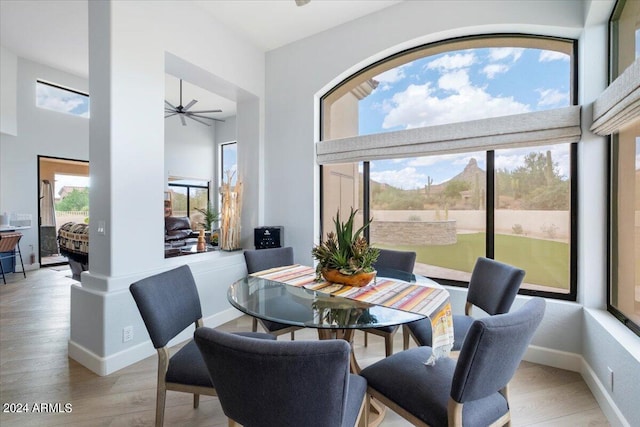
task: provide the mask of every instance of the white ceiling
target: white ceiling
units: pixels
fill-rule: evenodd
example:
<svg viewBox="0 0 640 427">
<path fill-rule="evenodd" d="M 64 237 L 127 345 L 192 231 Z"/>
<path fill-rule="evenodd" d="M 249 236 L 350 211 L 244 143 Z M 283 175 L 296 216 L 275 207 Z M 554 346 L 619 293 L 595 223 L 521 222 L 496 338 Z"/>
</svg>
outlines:
<svg viewBox="0 0 640 427">
<path fill-rule="evenodd" d="M 215 19 L 234 31 L 241 37 L 266 51 L 271 50 L 342 24 L 398 3 L 403 0 L 313 0 L 305 6 L 297 7 L 294 0 L 194 0 L 195 4 L 201 7 Z M 86 0 L 0 0 L 0 44 L 21 57 L 84 77 L 88 76 L 88 9 Z M 198 109 L 211 109 L 220 108 L 224 112 L 213 116 L 219 118 L 235 115 L 235 104 L 227 99 L 185 82 L 183 89 L 183 100 L 186 104 L 192 99 L 198 99 Z M 166 85 L 166 99 L 177 105 L 179 94 L 179 83 L 175 77 L 167 74 Z"/>
</svg>

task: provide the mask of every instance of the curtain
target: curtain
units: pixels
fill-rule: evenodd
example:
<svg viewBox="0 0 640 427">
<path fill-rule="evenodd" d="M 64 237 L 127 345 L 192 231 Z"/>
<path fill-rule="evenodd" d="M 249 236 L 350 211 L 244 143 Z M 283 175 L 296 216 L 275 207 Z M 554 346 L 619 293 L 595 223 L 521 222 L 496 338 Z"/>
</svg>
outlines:
<svg viewBox="0 0 640 427">
<path fill-rule="evenodd" d="M 632 122 L 640 116 L 640 58 L 636 58 L 636 60 L 604 91 L 593 104 L 593 123 L 590 130 L 599 135 L 604 136 L 612 134 L 618 131 L 623 127 Z"/>
<path fill-rule="evenodd" d="M 345 163 L 382 159 L 414 157 L 437 154 L 466 152 L 504 148 L 578 142 L 581 137 L 580 118 L 581 106 L 572 106 L 564 108 L 441 125 L 376 134 L 321 141 L 316 143 L 316 158 L 318 164 Z"/>
</svg>

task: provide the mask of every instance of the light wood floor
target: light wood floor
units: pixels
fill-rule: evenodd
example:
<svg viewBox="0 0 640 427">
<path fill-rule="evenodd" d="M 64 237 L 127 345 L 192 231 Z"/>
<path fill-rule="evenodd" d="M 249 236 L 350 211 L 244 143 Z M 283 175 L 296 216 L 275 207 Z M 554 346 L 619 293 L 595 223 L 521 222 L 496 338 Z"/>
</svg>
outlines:
<svg viewBox="0 0 640 427">
<path fill-rule="evenodd" d="M 3 406 L 0 421 L 1 426 L 150 426 L 154 423 L 156 363 L 155 355 L 108 376 L 100 377 L 67 357 L 67 343 L 69 335 L 69 319 L 70 271 L 56 271 L 51 268 L 27 273 L 26 281 L 20 274 L 7 275 L 7 285 L 0 285 L 0 401 Z M 511 384 L 511 404 L 515 426 L 603 426 L 609 424 L 582 378 L 576 373 L 523 362 Z M 202 395 L 199 409 L 193 410 L 191 395 L 169 391 L 164 426 L 227 426 L 227 421 L 216 398 Z M 7 403 L 23 403 L 72 404 L 72 413 L 40 413 L 16 414 L 3 412 Z M 368 348 L 363 347 L 363 334 L 358 331 L 355 344 L 356 357 L 363 367 L 381 358 L 385 354 L 381 337 L 370 336 Z M 250 318 L 242 317 L 220 328 L 231 331 L 250 329 Z M 406 426 L 410 424 L 388 410 L 382 426 Z M 316 339 L 315 330 L 296 331 L 298 338 Z M 401 334 L 396 334 L 395 350 L 401 349 Z"/>
</svg>

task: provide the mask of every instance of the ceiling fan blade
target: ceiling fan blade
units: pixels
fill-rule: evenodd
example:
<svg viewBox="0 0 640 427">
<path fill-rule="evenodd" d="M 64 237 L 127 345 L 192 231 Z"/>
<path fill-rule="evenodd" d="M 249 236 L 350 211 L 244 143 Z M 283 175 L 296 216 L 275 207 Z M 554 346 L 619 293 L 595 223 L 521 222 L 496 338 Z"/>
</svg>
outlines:
<svg viewBox="0 0 640 427">
<path fill-rule="evenodd" d="M 206 110 L 190 111 L 192 113 L 215 113 L 222 112 L 222 110 L 220 109 L 217 109 L 213 110 Z"/>
<path fill-rule="evenodd" d="M 196 103 L 198 102 L 197 100 L 193 99 L 192 101 L 188 103 L 184 108 L 183 106 L 183 111 L 186 111 Z"/>
<path fill-rule="evenodd" d="M 210 124 L 209 124 L 204 121 L 194 117 L 190 114 L 186 114 L 186 118 L 187 117 L 191 119 L 207 126 L 210 126 Z M 181 117 L 183 117 L 182 115 Z"/>
<path fill-rule="evenodd" d="M 168 114 L 163 117 L 167 118 L 177 114 L 176 112 L 172 112 L 171 114 Z"/>
<path fill-rule="evenodd" d="M 186 126 L 186 122 L 184 116 L 185 118 L 184 114 L 180 114 L 179 116 L 183 126 Z"/>
<path fill-rule="evenodd" d="M 175 110 L 177 108 L 174 105 L 169 102 L 170 101 L 165 100 L 165 104 L 166 104 L 170 107 Z"/>
<path fill-rule="evenodd" d="M 211 117 L 203 116 L 204 115 L 194 114 L 192 111 L 191 113 L 187 113 L 187 116 L 192 117 L 197 117 L 206 119 L 220 122 L 224 122 L 224 120 Z"/>
</svg>

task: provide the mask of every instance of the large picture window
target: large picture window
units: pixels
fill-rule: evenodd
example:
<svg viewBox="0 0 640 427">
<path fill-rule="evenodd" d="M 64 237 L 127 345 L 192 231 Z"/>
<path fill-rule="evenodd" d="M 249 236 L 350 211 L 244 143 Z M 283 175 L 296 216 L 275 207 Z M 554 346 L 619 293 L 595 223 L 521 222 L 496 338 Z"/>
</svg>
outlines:
<svg viewBox="0 0 640 427">
<path fill-rule="evenodd" d="M 451 40 L 406 51 L 378 63 L 345 80 L 322 99 L 322 141 L 318 143 L 318 161 L 322 166 L 321 228 L 328 230 L 337 210 L 359 209 L 360 217 L 374 218 L 368 233 L 371 244 L 380 247 L 417 252 L 415 272 L 453 284 L 466 284 L 478 256 L 486 256 L 523 268 L 527 273 L 520 292 L 574 300 L 576 295 L 575 258 L 575 208 L 576 143 L 579 139 L 579 121 L 569 109 L 575 104 L 575 43 L 567 40 L 506 35 Z M 544 114 L 554 117 L 570 113 L 570 125 L 548 123 L 549 129 L 539 126 L 547 121 L 527 114 Z"/>
</svg>

